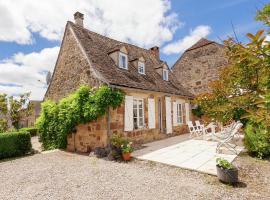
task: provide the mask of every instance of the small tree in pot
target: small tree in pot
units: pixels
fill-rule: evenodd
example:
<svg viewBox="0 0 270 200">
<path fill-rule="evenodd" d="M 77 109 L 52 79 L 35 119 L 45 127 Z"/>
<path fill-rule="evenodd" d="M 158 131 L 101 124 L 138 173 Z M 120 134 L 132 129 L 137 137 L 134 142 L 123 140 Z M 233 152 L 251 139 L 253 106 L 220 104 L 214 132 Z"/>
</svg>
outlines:
<svg viewBox="0 0 270 200">
<path fill-rule="evenodd" d="M 234 184 L 238 182 L 238 169 L 232 165 L 229 161 L 226 160 L 221 158 L 217 158 L 216 160 L 217 166 L 216 164 L 217 171 L 217 175 L 220 181 L 225 183 Z"/>
</svg>

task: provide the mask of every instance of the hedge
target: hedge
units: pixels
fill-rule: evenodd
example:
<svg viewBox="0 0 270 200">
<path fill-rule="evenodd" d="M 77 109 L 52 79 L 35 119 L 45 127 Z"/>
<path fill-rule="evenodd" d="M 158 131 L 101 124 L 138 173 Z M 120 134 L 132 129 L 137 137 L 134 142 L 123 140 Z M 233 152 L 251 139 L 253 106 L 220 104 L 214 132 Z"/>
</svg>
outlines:
<svg viewBox="0 0 270 200">
<path fill-rule="evenodd" d="M 12 157 L 25 155 L 27 153 L 31 151 L 31 137 L 29 133 L 27 132 L 9 132 L 7 133 L 1 133 L 0 136 L 0 159 Z"/>
<path fill-rule="evenodd" d="M 26 132 L 30 133 L 31 137 L 36 136 L 38 131 L 37 132 L 37 128 L 31 127 L 33 128 L 22 128 L 18 131 L 22 132 Z"/>
<path fill-rule="evenodd" d="M 262 159 L 270 156 L 270 138 L 268 133 L 264 127 L 250 123 L 246 126 L 245 130 L 245 134 L 244 143 L 246 148 L 250 154 Z"/>
</svg>

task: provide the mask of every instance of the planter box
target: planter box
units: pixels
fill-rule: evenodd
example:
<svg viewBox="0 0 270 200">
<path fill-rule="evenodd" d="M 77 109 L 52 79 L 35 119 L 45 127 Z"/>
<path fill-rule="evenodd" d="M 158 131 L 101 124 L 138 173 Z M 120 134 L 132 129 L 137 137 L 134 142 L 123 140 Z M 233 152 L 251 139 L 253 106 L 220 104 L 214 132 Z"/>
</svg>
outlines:
<svg viewBox="0 0 270 200">
<path fill-rule="evenodd" d="M 225 183 L 234 184 L 238 182 L 238 170 L 237 168 L 229 169 L 224 169 L 218 166 L 216 166 L 217 171 L 217 175 L 220 181 Z"/>
</svg>

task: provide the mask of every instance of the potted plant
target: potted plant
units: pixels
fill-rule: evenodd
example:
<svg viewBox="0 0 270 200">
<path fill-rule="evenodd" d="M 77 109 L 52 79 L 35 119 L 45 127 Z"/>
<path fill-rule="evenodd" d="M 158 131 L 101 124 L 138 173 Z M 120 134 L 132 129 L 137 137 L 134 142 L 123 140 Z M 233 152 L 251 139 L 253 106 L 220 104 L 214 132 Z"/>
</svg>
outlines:
<svg viewBox="0 0 270 200">
<path fill-rule="evenodd" d="M 130 142 L 126 144 L 122 144 L 121 146 L 122 156 L 124 161 L 130 161 L 131 159 L 131 154 L 133 150 L 132 146 L 132 142 Z"/>
<path fill-rule="evenodd" d="M 216 164 L 217 171 L 217 175 L 220 181 L 225 183 L 234 184 L 238 182 L 238 169 L 235 167 L 228 161 L 222 158 L 217 158 L 216 160 L 217 166 Z"/>
</svg>

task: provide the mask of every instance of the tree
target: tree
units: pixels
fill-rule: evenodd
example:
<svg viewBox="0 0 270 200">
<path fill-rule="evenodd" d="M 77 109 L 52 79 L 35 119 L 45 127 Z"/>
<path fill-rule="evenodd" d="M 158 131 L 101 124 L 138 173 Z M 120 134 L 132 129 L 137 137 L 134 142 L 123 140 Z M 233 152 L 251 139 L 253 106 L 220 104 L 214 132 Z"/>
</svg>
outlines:
<svg viewBox="0 0 270 200">
<path fill-rule="evenodd" d="M 259 30 L 254 34 L 248 33 L 247 36 L 250 42 L 246 44 L 238 42 L 232 38 L 230 38 L 224 42 L 227 49 L 227 54 L 229 61 L 229 65 L 221 71 L 219 80 L 215 81 L 210 84 L 211 92 L 199 95 L 195 100 L 195 101 L 202 109 L 205 115 L 218 121 L 227 122 L 232 119 L 238 119 L 244 116 L 255 121 L 255 114 L 260 109 L 264 109 L 266 110 L 260 112 L 264 114 L 264 118 L 259 121 L 266 124 L 267 118 L 267 106 L 262 107 L 262 99 L 265 100 L 269 94 L 270 84 L 270 45 L 269 41 L 266 41 L 266 33 L 269 33 L 270 21 L 270 5 L 268 4 L 261 10 L 257 12 L 256 19 L 263 21 L 266 26 L 266 30 Z M 263 116 L 260 114 L 260 118 Z"/>
<path fill-rule="evenodd" d="M 5 94 L 0 94 L 0 113 L 2 116 L 0 122 L 0 132 L 3 132 L 7 130 L 8 126 L 8 121 L 10 121 L 12 125 L 15 129 L 19 129 L 19 123 L 22 117 L 26 117 L 30 115 L 32 111 L 32 106 L 29 102 L 29 99 L 30 93 L 26 93 L 19 96 L 20 97 L 15 97 L 11 96 L 9 97 Z"/>
</svg>

